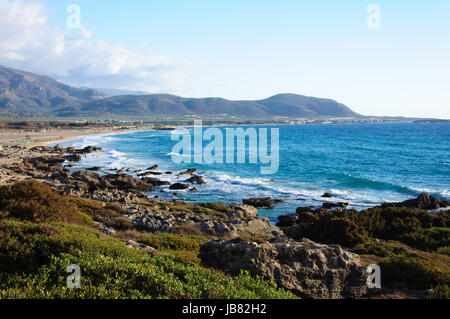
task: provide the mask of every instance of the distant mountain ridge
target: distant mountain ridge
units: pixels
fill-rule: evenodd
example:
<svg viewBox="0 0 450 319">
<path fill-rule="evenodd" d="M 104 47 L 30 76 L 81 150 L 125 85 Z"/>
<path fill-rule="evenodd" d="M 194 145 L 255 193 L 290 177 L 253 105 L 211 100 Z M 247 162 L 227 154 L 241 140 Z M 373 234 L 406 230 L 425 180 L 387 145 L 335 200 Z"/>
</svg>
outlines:
<svg viewBox="0 0 450 319">
<path fill-rule="evenodd" d="M 271 118 L 275 117 L 308 118 L 333 117 L 338 118 L 351 117 L 356 118 L 361 116 L 346 106 L 333 100 L 305 96 L 293 94 L 279 94 L 263 100 L 233 101 L 220 98 L 186 98 L 165 94 L 136 95 L 139 91 L 134 94 L 106 97 L 112 93 L 121 91 L 110 90 L 108 95 L 96 90 L 75 88 L 61 83 L 49 77 L 44 76 L 0 66 L 0 114 L 38 114 L 55 117 L 91 117 L 140 116 L 147 117 L 170 116 L 180 117 L 197 115 L 202 116 L 222 116 L 250 118 Z"/>
<path fill-rule="evenodd" d="M 125 95 L 135 95 L 139 96 L 146 95 L 150 95 L 151 93 L 143 91 L 137 91 L 118 89 L 112 89 L 98 88 L 93 89 L 99 92 L 108 97 L 120 96 Z M 87 88 L 81 88 L 84 89 L 89 89 Z"/>
</svg>

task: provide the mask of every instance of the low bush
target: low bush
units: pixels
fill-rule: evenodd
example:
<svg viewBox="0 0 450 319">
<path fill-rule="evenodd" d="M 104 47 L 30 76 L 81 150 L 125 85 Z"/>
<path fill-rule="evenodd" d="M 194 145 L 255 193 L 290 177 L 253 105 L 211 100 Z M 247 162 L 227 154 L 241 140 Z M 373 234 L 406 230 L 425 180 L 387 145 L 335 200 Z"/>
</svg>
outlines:
<svg viewBox="0 0 450 319">
<path fill-rule="evenodd" d="M 316 241 L 332 244 L 338 244 L 349 247 L 353 247 L 366 242 L 368 238 L 377 238 L 387 240 L 397 240 L 419 249 L 427 251 L 436 251 L 442 247 L 450 246 L 450 217 L 448 212 L 443 212 L 432 214 L 426 211 L 407 208 L 399 208 L 391 207 L 383 208 L 377 207 L 358 212 L 354 210 L 338 210 L 333 212 L 327 211 L 318 213 L 309 221 L 305 224 L 301 225 L 298 230 L 294 232 L 294 238 L 306 237 Z"/>
<path fill-rule="evenodd" d="M 326 212 L 315 216 L 313 220 L 301 227 L 294 235 L 295 240 L 305 237 L 321 243 L 332 244 L 339 244 L 349 248 L 368 240 L 368 235 L 366 230 L 346 216 L 335 215 L 335 212 Z"/>
<path fill-rule="evenodd" d="M 77 206 L 65 196 L 61 196 L 53 189 L 45 185 L 33 180 L 29 180 L 9 186 L 4 186 L 0 187 L 0 209 L 3 213 L 2 216 L 5 217 L 38 222 L 46 222 L 48 221 L 74 223 L 84 223 L 86 220 L 85 216 L 81 215 Z"/>
<path fill-rule="evenodd" d="M 450 273 L 438 269 L 434 269 L 428 265 L 426 261 L 416 258 L 399 256 L 397 257 L 383 259 L 379 264 L 382 271 L 382 277 L 383 285 L 391 287 L 401 284 L 406 286 L 411 289 L 415 289 L 419 290 L 424 289 L 429 289 L 433 287 L 450 285 Z"/>
<path fill-rule="evenodd" d="M 149 238 L 140 239 L 139 242 L 145 245 L 151 246 L 161 252 L 166 253 L 178 258 L 183 261 L 196 263 L 200 264 L 200 259 L 197 257 L 199 253 L 200 249 L 200 244 L 210 241 L 204 237 L 195 235 L 173 234 L 158 232 L 153 234 Z"/>
<path fill-rule="evenodd" d="M 212 202 L 210 203 L 200 203 L 199 206 L 203 207 L 216 211 L 216 212 L 225 213 L 225 214 L 231 212 L 232 210 L 229 206 L 223 203 L 217 202 Z"/>
</svg>

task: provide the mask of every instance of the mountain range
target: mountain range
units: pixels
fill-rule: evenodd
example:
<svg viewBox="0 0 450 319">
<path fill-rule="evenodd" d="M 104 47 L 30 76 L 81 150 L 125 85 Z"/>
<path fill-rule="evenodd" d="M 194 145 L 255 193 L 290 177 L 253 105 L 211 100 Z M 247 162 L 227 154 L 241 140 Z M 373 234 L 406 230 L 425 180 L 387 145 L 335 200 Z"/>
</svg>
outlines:
<svg viewBox="0 0 450 319">
<path fill-rule="evenodd" d="M 74 118 L 128 116 L 156 117 L 169 116 L 181 117 L 194 115 L 213 117 L 221 116 L 249 118 L 269 118 L 278 117 L 301 118 L 314 118 L 327 117 L 340 118 L 349 117 L 355 118 L 362 117 L 346 106 L 333 100 L 292 94 L 280 94 L 261 100 L 234 101 L 221 98 L 187 98 L 166 94 L 151 94 L 145 95 L 145 92 L 122 91 L 118 90 L 76 88 L 59 82 L 49 77 L 0 66 L 0 115 L 27 116 L 37 115 L 47 117 Z M 126 95 L 111 96 L 122 92 L 131 93 Z"/>
</svg>

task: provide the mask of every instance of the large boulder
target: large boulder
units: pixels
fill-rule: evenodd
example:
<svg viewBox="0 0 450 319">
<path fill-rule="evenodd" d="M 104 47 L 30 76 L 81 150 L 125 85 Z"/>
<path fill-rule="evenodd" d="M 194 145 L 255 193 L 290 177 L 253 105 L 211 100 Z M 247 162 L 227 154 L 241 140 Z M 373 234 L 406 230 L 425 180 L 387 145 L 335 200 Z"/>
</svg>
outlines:
<svg viewBox="0 0 450 319">
<path fill-rule="evenodd" d="M 239 239 L 228 241 L 214 241 L 202 245 L 199 256 L 204 266 L 218 269 L 227 273 L 234 274 L 238 273 L 242 270 L 246 270 L 255 275 L 261 275 L 268 279 L 272 279 L 279 285 L 305 298 L 358 298 L 364 296 L 367 291 L 366 280 L 367 276 L 365 268 L 361 264 L 358 256 L 344 250 L 338 245 L 321 245 L 306 239 L 300 242 L 296 242 L 285 239 L 276 238 L 267 242 L 247 242 Z"/>
<path fill-rule="evenodd" d="M 252 206 L 248 205 L 237 205 L 233 204 L 229 206 L 232 210 L 231 212 L 226 215 L 231 218 L 242 218 L 257 217 L 258 213 L 258 209 Z"/>
<path fill-rule="evenodd" d="M 255 198 L 243 199 L 242 201 L 244 205 L 249 205 L 258 208 L 263 208 L 270 209 L 274 208 L 275 202 L 271 197 L 266 197 L 268 198 Z"/>
<path fill-rule="evenodd" d="M 144 177 L 146 178 L 142 178 L 142 182 L 143 181 L 154 186 L 166 186 L 170 185 L 170 182 L 166 181 L 163 181 L 156 178 L 148 177 Z"/>
<path fill-rule="evenodd" d="M 196 175 L 192 175 L 192 177 L 191 177 L 184 182 L 187 182 L 193 184 L 203 185 L 207 184 L 203 179 L 201 176 Z"/>
<path fill-rule="evenodd" d="M 282 228 L 287 227 L 291 227 L 297 224 L 298 218 L 298 216 L 286 215 L 282 215 L 278 217 L 279 222 L 275 225 L 278 227 Z"/>
<path fill-rule="evenodd" d="M 186 184 L 178 183 L 174 183 L 176 184 L 172 184 L 170 187 L 171 190 L 185 190 L 190 188 L 190 186 Z"/>
</svg>

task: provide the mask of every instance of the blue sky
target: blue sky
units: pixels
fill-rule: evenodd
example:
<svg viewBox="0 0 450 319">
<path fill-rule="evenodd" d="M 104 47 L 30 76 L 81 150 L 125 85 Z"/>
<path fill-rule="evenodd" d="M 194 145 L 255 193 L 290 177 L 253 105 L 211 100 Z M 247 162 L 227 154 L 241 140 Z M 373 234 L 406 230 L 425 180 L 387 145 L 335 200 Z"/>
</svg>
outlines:
<svg viewBox="0 0 450 319">
<path fill-rule="evenodd" d="M 165 62 L 146 62 L 146 71 L 152 64 L 151 82 L 144 79 L 145 71 L 139 80 L 133 79 L 133 72 L 139 74 L 140 68 L 126 71 L 122 79 L 115 70 L 116 82 L 109 82 L 93 71 L 86 72 L 87 63 L 100 64 L 90 60 L 83 65 L 79 62 L 77 72 L 68 71 L 63 74 L 48 74 L 76 85 L 110 86 L 155 92 L 165 92 L 194 97 L 217 96 L 232 99 L 260 99 L 279 93 L 288 92 L 336 99 L 360 113 L 369 115 L 395 115 L 450 118 L 450 1 L 401 1 L 354 0 L 338 1 L 266 1 L 260 0 L 194 1 L 132 1 L 82 0 L 78 1 L 48 0 L 43 3 L 48 11 L 49 23 L 63 32 L 67 31 L 67 5 L 77 3 L 81 10 L 81 25 L 90 32 L 90 43 L 102 42 L 112 46 L 123 47 L 139 57 L 165 57 Z M 371 3 L 378 5 L 381 10 L 381 28 L 369 29 L 366 22 L 369 14 L 366 10 Z M 39 68 L 35 63 L 29 67 L 34 71 Z M 116 56 L 112 61 L 122 60 Z"/>
</svg>

